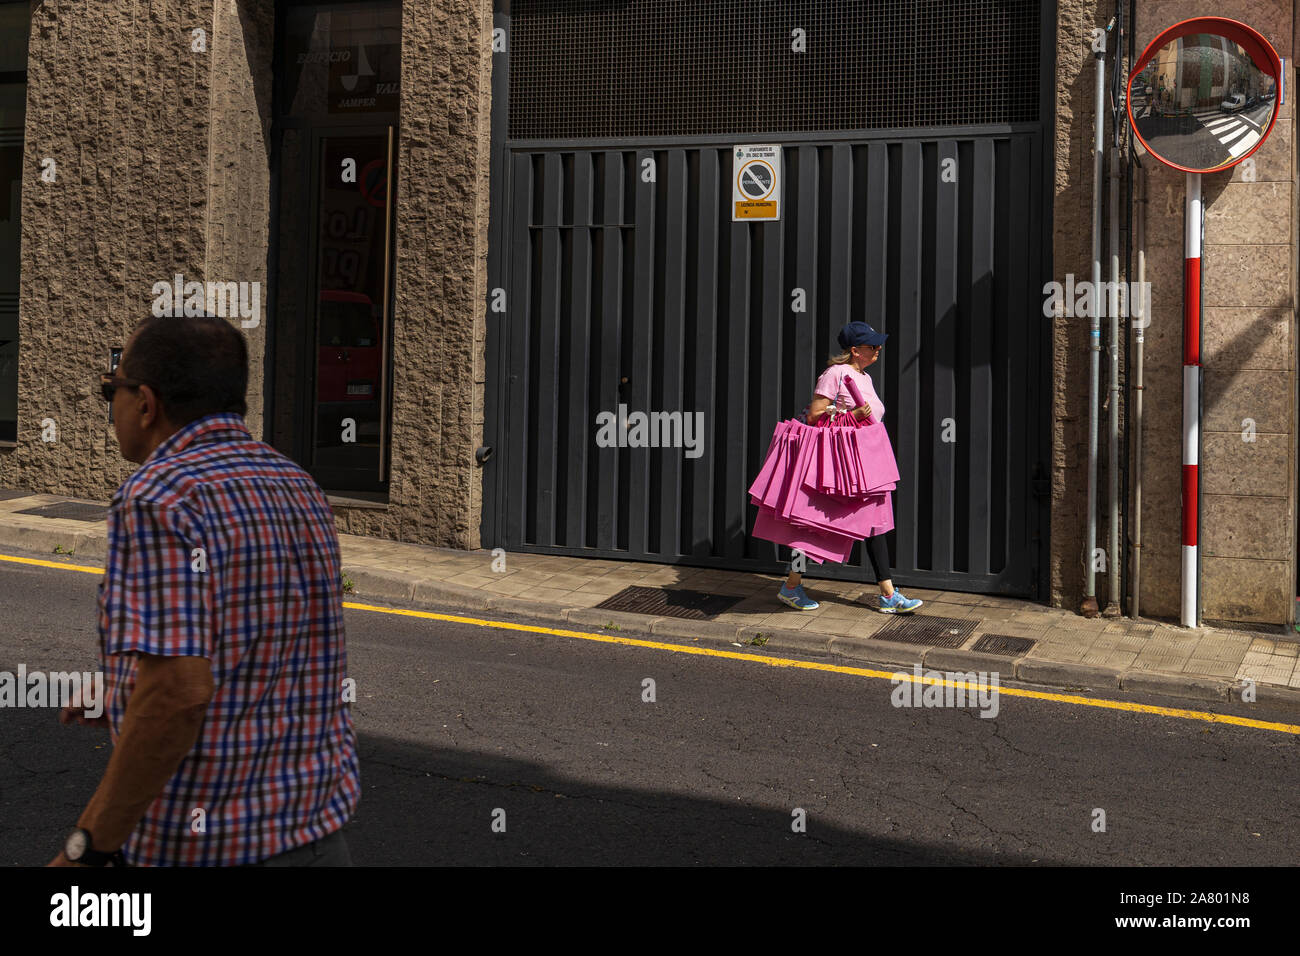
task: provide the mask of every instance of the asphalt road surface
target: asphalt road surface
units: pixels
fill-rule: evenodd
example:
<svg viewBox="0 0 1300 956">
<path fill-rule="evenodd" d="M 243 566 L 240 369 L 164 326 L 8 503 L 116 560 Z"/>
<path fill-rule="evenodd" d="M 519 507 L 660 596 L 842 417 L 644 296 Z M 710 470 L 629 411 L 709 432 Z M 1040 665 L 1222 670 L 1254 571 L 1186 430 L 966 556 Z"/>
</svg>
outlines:
<svg viewBox="0 0 1300 956">
<path fill-rule="evenodd" d="M 346 832 L 358 865 L 958 864 L 983 865 L 1293 865 L 1300 856 L 1296 828 L 1300 735 L 1002 695 L 995 720 L 971 710 L 893 707 L 889 680 L 349 609 L 347 614 L 350 672 L 358 682 L 354 716 L 360 740 L 363 798 Z M 109 756 L 107 731 L 58 725 L 55 710 L 0 709 L 0 865 L 47 863 L 94 790 Z M 0 562 L 0 671 L 96 669 L 95 575 Z M 1217 711 L 1297 725 L 1300 715 L 1249 705 L 1219 705 Z M 1117 693 L 1112 699 L 1202 710 L 1200 703 Z M 747 646 L 743 651 L 772 658 L 796 656 Z M 643 700 L 644 679 L 654 680 L 655 702 Z M 794 832 L 797 810 L 805 811 L 806 832 Z M 1105 832 L 1096 831 L 1097 809 L 1105 811 Z"/>
</svg>

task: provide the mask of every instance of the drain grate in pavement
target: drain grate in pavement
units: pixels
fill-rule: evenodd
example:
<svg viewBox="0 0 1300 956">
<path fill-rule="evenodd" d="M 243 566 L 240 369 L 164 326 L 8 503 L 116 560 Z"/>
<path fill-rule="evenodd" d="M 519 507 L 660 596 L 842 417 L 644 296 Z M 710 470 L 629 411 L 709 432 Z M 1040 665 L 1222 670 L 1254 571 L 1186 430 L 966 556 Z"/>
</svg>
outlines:
<svg viewBox="0 0 1300 956">
<path fill-rule="evenodd" d="M 18 511 L 13 513 L 36 515 L 47 518 L 64 518 L 85 521 L 95 521 L 104 519 L 107 515 L 108 507 L 99 505 L 71 502 L 62 502 Z"/>
<path fill-rule="evenodd" d="M 1013 657 L 1021 655 L 1032 649 L 1037 642 L 1033 639 L 997 634 L 984 634 L 976 642 L 972 650 Z"/>
<path fill-rule="evenodd" d="M 20 490 L 8 489 L 0 488 L 0 500 L 8 500 L 32 496 L 32 492 Z"/>
<path fill-rule="evenodd" d="M 699 620 L 708 619 L 728 609 L 743 600 L 745 596 L 735 595 L 719 595 L 681 589 L 668 589 L 632 586 L 613 595 L 594 607 L 657 616 L 666 616 Z"/>
<path fill-rule="evenodd" d="M 970 637 L 977 622 L 973 620 L 950 618 L 932 615 L 910 615 L 906 617 L 898 617 L 871 636 L 875 639 L 948 648 L 959 648 Z"/>
</svg>

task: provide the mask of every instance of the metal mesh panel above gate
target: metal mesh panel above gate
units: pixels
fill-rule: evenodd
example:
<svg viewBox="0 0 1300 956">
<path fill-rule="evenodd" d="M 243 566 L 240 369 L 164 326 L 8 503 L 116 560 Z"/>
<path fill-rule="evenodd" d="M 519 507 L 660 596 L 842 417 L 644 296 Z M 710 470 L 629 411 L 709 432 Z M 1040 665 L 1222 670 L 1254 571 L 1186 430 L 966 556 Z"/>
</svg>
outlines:
<svg viewBox="0 0 1300 956">
<path fill-rule="evenodd" d="M 910 128 L 1038 121 L 1040 0 L 573 0 L 513 0 L 510 35 L 509 136 L 513 139 L 701 135 L 720 133 Z"/>
</svg>

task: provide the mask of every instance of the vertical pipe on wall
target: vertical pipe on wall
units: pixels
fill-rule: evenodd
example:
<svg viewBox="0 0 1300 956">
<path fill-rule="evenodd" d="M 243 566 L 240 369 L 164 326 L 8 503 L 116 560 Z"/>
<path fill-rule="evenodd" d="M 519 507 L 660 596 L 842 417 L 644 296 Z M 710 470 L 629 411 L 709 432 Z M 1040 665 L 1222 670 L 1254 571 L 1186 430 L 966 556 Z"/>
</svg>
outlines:
<svg viewBox="0 0 1300 956">
<path fill-rule="evenodd" d="M 1133 361 L 1134 367 L 1132 429 L 1134 437 L 1134 484 L 1135 488 L 1133 510 L 1133 566 L 1131 583 L 1132 595 L 1131 613 L 1134 618 L 1139 617 L 1141 556 L 1142 474 L 1143 372 L 1144 331 L 1149 323 L 1149 298 L 1145 293 L 1145 251 L 1146 177 L 1145 169 L 1138 167 L 1136 240 L 1137 250 L 1137 297 L 1138 321 L 1134 323 L 1135 340 Z"/>
<path fill-rule="evenodd" d="M 1096 63 L 1094 125 L 1092 221 L 1092 271 L 1093 307 L 1090 311 L 1089 346 L 1089 411 L 1087 505 L 1087 546 L 1085 558 L 1086 578 L 1085 594 L 1081 609 L 1084 617 L 1094 617 L 1098 614 L 1095 593 L 1094 557 L 1096 546 L 1096 493 L 1098 446 L 1098 410 L 1101 290 L 1101 220 L 1102 158 L 1104 123 L 1105 33 L 1095 55 Z"/>
<path fill-rule="evenodd" d="M 1110 283 L 1108 290 L 1109 301 L 1110 337 L 1109 351 L 1110 365 L 1110 384 L 1107 402 L 1109 407 L 1108 462 L 1109 493 L 1108 497 L 1109 537 L 1106 557 L 1109 588 L 1108 603 L 1104 612 L 1106 616 L 1119 616 L 1120 581 L 1123 564 L 1119 541 L 1119 388 L 1119 357 L 1120 345 L 1118 307 L 1119 283 L 1119 174 L 1120 149 L 1112 147 L 1110 154 L 1109 211 Z"/>
</svg>

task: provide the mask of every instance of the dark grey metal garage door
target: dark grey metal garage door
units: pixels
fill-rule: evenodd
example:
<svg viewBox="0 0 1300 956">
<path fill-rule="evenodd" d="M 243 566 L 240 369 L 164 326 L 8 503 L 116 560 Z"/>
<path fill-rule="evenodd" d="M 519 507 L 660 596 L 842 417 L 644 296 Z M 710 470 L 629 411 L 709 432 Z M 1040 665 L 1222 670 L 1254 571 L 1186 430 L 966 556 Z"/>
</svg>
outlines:
<svg viewBox="0 0 1300 956">
<path fill-rule="evenodd" d="M 891 335 L 873 374 L 900 466 L 891 557 L 898 583 L 1031 596 L 1039 588 L 1045 507 L 1035 492 L 1043 480 L 1046 388 L 1042 350 L 1049 327 L 1042 313 L 1045 235 L 1042 125 L 1038 122 L 927 129 L 667 136 L 550 141 L 508 135 L 505 115 L 494 115 L 495 167 L 490 284 L 494 290 L 488 322 L 485 442 L 495 450 L 485 466 L 483 545 L 515 550 L 776 571 L 789 552 L 749 534 L 756 512 L 746 496 L 777 423 L 805 406 L 843 323 L 862 318 Z M 782 217 L 777 223 L 731 222 L 734 144 L 782 143 L 785 169 Z M 598 447 L 598 413 L 630 411 L 702 412 L 705 429 L 700 456 L 687 457 L 683 448 Z M 845 567 L 822 565 L 817 575 L 870 580 L 860 544 Z"/>
</svg>

